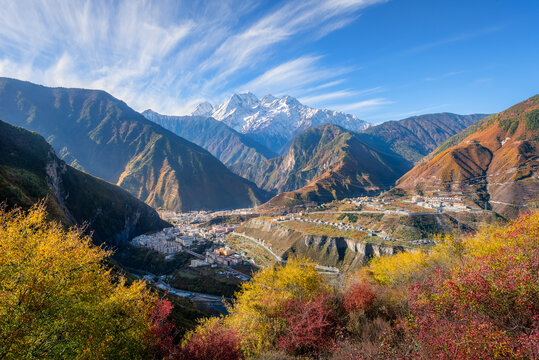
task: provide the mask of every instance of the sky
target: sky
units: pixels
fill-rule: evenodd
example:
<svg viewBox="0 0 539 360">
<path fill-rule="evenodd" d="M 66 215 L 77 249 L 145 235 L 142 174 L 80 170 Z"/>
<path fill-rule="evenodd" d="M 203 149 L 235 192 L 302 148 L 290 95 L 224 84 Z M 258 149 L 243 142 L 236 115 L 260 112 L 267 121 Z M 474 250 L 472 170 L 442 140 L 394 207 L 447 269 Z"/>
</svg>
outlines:
<svg viewBox="0 0 539 360">
<path fill-rule="evenodd" d="M 175 115 L 188 114 L 201 102 L 221 103 L 234 93 L 251 91 L 260 98 L 267 94 L 294 96 L 308 106 L 344 111 L 374 123 L 427 113 L 452 112 L 461 114 L 498 112 L 539 92 L 539 0 L 311 0 L 281 1 L 271 0 L 155 1 L 1 0 L 0 25 L 0 76 L 22 79 L 49 86 L 79 87 L 105 90 L 140 111 L 150 108 L 161 113 Z"/>
</svg>

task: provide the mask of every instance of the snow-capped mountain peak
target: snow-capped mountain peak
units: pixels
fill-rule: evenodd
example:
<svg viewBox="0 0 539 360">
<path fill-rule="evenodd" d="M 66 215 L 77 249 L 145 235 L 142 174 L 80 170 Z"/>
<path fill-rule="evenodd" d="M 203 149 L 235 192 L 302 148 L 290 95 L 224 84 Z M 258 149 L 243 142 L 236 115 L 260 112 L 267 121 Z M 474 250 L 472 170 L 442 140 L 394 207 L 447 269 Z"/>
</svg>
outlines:
<svg viewBox="0 0 539 360">
<path fill-rule="evenodd" d="M 295 98 L 291 96 L 287 95 L 284 96 L 280 98 L 280 102 L 287 105 L 288 106 L 302 106 L 300 102 Z"/>
<path fill-rule="evenodd" d="M 276 97 L 269 94 L 260 100 L 252 92 L 234 94 L 223 103 L 212 108 L 211 112 L 203 115 L 211 116 L 218 120 L 223 122 L 237 131 L 247 134 L 276 152 L 280 152 L 294 137 L 308 128 L 328 123 L 332 123 L 354 131 L 364 130 L 370 125 L 354 116 L 338 111 L 311 108 L 302 104 L 294 97 L 287 95 L 280 97 Z M 211 105 L 202 103 L 197 109 L 209 110 Z"/>
<path fill-rule="evenodd" d="M 161 115 L 151 109 L 144 110 L 141 114 L 149 120 L 155 122 L 156 117 L 161 116 Z"/>
<path fill-rule="evenodd" d="M 206 101 L 204 102 L 199 104 L 196 108 L 191 114 L 191 115 L 196 116 L 208 116 L 212 114 L 213 108 L 212 104 Z"/>
<path fill-rule="evenodd" d="M 268 94 L 264 96 L 261 101 L 261 104 L 269 104 L 279 98 L 277 98 L 270 94 Z"/>
</svg>

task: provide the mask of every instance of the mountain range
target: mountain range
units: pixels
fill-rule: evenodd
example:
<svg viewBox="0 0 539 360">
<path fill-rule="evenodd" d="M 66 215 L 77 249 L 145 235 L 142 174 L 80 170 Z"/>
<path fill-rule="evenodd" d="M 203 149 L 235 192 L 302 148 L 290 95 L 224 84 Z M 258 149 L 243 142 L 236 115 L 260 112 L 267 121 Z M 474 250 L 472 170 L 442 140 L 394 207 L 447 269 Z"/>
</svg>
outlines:
<svg viewBox="0 0 539 360">
<path fill-rule="evenodd" d="M 253 93 L 234 94 L 222 104 L 214 106 L 207 102 L 199 104 L 196 109 L 191 115 L 212 117 L 217 120 L 221 121 L 233 129 L 250 137 L 274 152 L 281 154 L 286 152 L 294 137 L 309 128 L 327 123 L 335 124 L 350 130 L 357 131 L 366 129 L 369 124 L 353 115 L 346 114 L 342 112 L 323 109 L 317 109 L 306 106 L 293 97 L 289 96 L 275 97 L 269 94 L 259 100 L 254 94 Z"/>
<path fill-rule="evenodd" d="M 385 148 L 399 154 L 411 162 L 416 163 L 435 149 L 450 137 L 462 131 L 471 125 L 488 115 L 482 114 L 461 115 L 450 113 L 436 113 L 410 117 L 396 121 L 388 121 L 376 126 L 371 127 L 364 131 L 361 136 L 362 140 L 370 144 Z"/>
<path fill-rule="evenodd" d="M 314 202 L 319 203 L 349 197 L 375 194 L 392 186 L 397 179 L 413 165 L 398 154 L 384 151 L 369 145 L 362 141 L 357 134 L 332 124 L 327 124 L 309 129 L 297 136 L 287 154 L 281 157 L 267 161 L 264 168 L 259 169 L 260 177 L 259 181 L 262 188 L 276 190 L 279 194 L 270 201 L 268 206 L 283 205 L 293 205 L 303 202 Z"/>
<path fill-rule="evenodd" d="M 263 146 L 247 136 L 236 131 L 227 125 L 208 116 L 217 111 L 210 103 L 201 103 L 191 116 L 173 116 L 161 115 L 149 109 L 142 113 L 146 118 L 203 147 L 217 157 L 235 173 L 256 183 L 258 187 L 273 193 L 296 191 L 324 173 L 341 159 L 335 152 L 346 152 L 348 148 L 333 149 L 334 144 L 333 140 L 325 137 L 314 143 L 304 140 L 312 135 L 309 128 L 295 138 L 286 153 L 279 157 Z M 395 170 L 400 171 L 394 181 L 411 168 L 413 164 L 433 150 L 449 137 L 456 134 L 487 115 L 482 114 L 462 115 L 447 113 L 440 113 L 412 117 L 397 121 L 390 121 L 367 129 L 359 133 L 355 132 L 354 136 L 364 144 L 378 152 L 392 154 L 402 162 Z M 256 106 L 258 100 L 253 94 L 235 95 L 251 106 Z M 388 183 L 377 183 L 380 189 L 389 187 Z M 294 127 L 294 120 L 290 120 L 290 127 Z"/>
<path fill-rule="evenodd" d="M 319 193 L 323 187 L 325 193 L 338 195 L 325 195 L 325 198 L 341 198 L 347 196 L 344 189 L 351 188 L 349 196 L 353 194 L 369 194 L 389 188 L 398 178 L 411 169 L 415 161 L 428 153 L 449 138 L 485 116 L 481 114 L 463 115 L 441 113 L 419 116 L 385 123 L 371 127 L 362 132 L 354 132 L 335 126 L 322 126 L 309 129 L 297 136 L 285 155 L 268 160 L 255 167 L 246 164 L 238 163 L 229 167 L 236 173 L 254 182 L 261 188 L 274 193 L 289 192 L 298 190 L 300 194 L 311 194 L 314 184 L 318 184 Z M 345 158 L 348 165 L 337 170 Z M 295 198 L 298 194 L 286 194 L 287 198 Z M 310 189 L 300 189 L 310 183 Z M 344 186 L 344 181 L 353 184 Z M 354 180 L 359 178 L 364 178 L 358 182 Z M 364 182 L 367 177 L 370 182 Z M 317 198 L 323 199 L 324 195 Z"/>
<path fill-rule="evenodd" d="M 122 187 L 152 207 L 180 211 L 228 209 L 253 206 L 264 203 L 270 194 L 275 196 L 267 206 L 293 205 L 304 202 L 322 202 L 345 197 L 376 194 L 396 184 L 408 192 L 428 192 L 473 193 L 474 201 L 508 214 L 536 198 L 537 136 L 537 96 L 500 113 L 488 116 L 484 114 L 461 115 L 446 113 L 422 115 L 372 126 L 350 115 L 307 107 L 288 95 L 278 98 L 268 95 L 260 100 L 250 93 L 234 95 L 224 103 L 215 107 L 208 103 L 201 103 L 192 115 L 184 116 L 167 116 L 148 110 L 140 114 L 106 92 L 96 90 L 51 88 L 8 78 L 0 78 L 0 117 L 9 123 L 41 134 L 67 164 Z M 68 212 L 64 212 L 65 218 L 75 224 Z"/>
<path fill-rule="evenodd" d="M 93 239 L 97 244 L 105 243 L 112 246 L 118 246 L 140 234 L 161 229 L 170 225 L 160 219 L 156 211 L 131 195 L 125 190 L 73 168 L 57 157 L 52 147 L 40 135 L 0 121 L 0 200 L 10 208 L 19 207 L 27 209 L 44 198 L 49 216 L 67 226 L 77 225 L 86 226 L 88 231 L 92 232 Z"/>
<path fill-rule="evenodd" d="M 150 121 L 118 99 L 103 91 L 79 89 L 51 88 L 8 78 L 0 78 L 0 117 L 9 123 L 41 134 L 55 149 L 60 158 L 76 168 L 89 172 L 93 175 L 120 186 L 155 208 L 183 211 L 205 209 L 227 209 L 253 206 L 264 201 L 265 194 L 253 184 L 233 173 L 207 151 Z"/>
<path fill-rule="evenodd" d="M 242 163 L 254 166 L 266 160 L 278 156 L 273 152 L 246 135 L 239 133 L 225 124 L 210 117 L 197 115 L 187 116 L 173 116 L 161 115 L 151 110 L 147 110 L 142 113 L 147 119 L 156 123 L 182 137 L 202 147 L 208 151 L 222 162 L 229 167 L 237 163 Z"/>
<path fill-rule="evenodd" d="M 489 116 L 449 139 L 414 167 L 397 182 L 397 187 L 415 193 L 445 193 L 462 195 L 470 198 L 483 208 L 491 208 L 498 213 L 511 217 L 526 209 L 528 203 L 539 200 L 539 95 L 536 95 L 502 112 Z"/>
</svg>

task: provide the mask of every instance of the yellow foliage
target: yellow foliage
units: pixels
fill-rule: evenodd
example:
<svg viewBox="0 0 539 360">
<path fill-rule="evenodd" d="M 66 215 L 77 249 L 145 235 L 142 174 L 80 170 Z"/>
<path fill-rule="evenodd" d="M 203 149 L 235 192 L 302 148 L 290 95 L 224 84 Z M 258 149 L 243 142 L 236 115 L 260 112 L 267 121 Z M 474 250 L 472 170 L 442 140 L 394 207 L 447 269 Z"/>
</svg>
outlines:
<svg viewBox="0 0 539 360">
<path fill-rule="evenodd" d="M 374 258 L 369 265 L 360 272 L 360 276 L 367 277 L 381 284 L 397 284 L 406 283 L 415 280 L 423 274 L 428 274 L 433 267 L 450 267 L 464 257 L 470 256 L 474 257 L 497 253 L 502 248 L 525 248 L 529 246 L 537 246 L 539 241 L 539 211 L 513 221 L 505 225 L 495 225 L 485 226 L 472 236 L 457 238 L 449 235 L 436 237 L 437 245 L 429 251 L 405 252 L 388 257 Z"/>
<path fill-rule="evenodd" d="M 287 301 L 293 299 L 312 299 L 329 290 L 329 286 L 325 282 L 323 278 L 316 270 L 315 265 L 304 260 L 294 259 L 283 265 L 279 265 L 259 271 L 251 281 L 244 283 L 235 300 L 228 309 L 229 315 L 224 318 L 225 325 L 235 329 L 240 332 L 243 351 L 249 355 L 255 355 L 268 348 L 275 340 L 275 336 L 285 324 L 279 315 L 282 308 Z"/>
<path fill-rule="evenodd" d="M 468 239 L 464 242 L 465 252 L 473 256 L 481 256 L 496 253 L 503 248 L 526 248 L 530 246 L 537 246 L 539 242 L 539 210 L 527 216 L 523 216 L 513 221 L 505 226 L 498 226 L 494 225 L 484 227 L 474 236 Z"/>
<path fill-rule="evenodd" d="M 27 213 L 20 211 L 0 212 L 0 358 L 16 359 L 25 358 L 83 359 L 128 358 L 142 358 L 146 350 L 150 323 L 149 316 L 156 299 L 140 281 L 126 287 L 124 278 L 116 279 L 101 263 L 109 253 L 91 244 L 91 239 L 76 229 L 64 230 L 59 224 L 47 222 L 44 206 L 36 206 Z"/>
<path fill-rule="evenodd" d="M 370 264 L 365 270 L 375 281 L 381 284 L 394 284 L 406 282 L 417 272 L 425 268 L 427 262 L 430 257 L 424 252 L 419 251 L 415 252 L 402 252 L 390 257 L 382 257 L 373 259 Z"/>
</svg>

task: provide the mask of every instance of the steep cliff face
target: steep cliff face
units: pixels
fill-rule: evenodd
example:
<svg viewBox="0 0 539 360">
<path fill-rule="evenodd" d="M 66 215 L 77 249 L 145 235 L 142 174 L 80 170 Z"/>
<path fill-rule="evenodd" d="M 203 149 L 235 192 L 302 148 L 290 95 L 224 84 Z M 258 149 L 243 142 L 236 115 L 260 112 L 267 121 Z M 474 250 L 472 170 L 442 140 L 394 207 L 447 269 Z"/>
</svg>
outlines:
<svg viewBox="0 0 539 360">
<path fill-rule="evenodd" d="M 278 256 L 284 259 L 294 256 L 306 257 L 324 266 L 336 267 L 344 271 L 349 271 L 364 265 L 371 258 L 386 255 L 391 255 L 405 250 L 403 246 L 371 243 L 348 238 L 309 234 L 304 232 L 288 228 L 270 220 L 262 219 L 253 219 L 238 228 L 237 233 L 256 239 L 263 245 L 268 247 Z"/>
<path fill-rule="evenodd" d="M 85 225 L 97 244 L 105 243 L 110 246 L 120 246 L 139 234 L 162 229 L 169 224 L 160 219 L 156 211 L 132 196 L 125 190 L 73 168 L 58 158 L 50 145 L 40 135 L 0 122 L 0 202 L 5 202 L 8 207 L 17 207 L 28 208 L 42 199 L 46 199 L 45 203 L 50 217 L 66 225 Z"/>
</svg>

